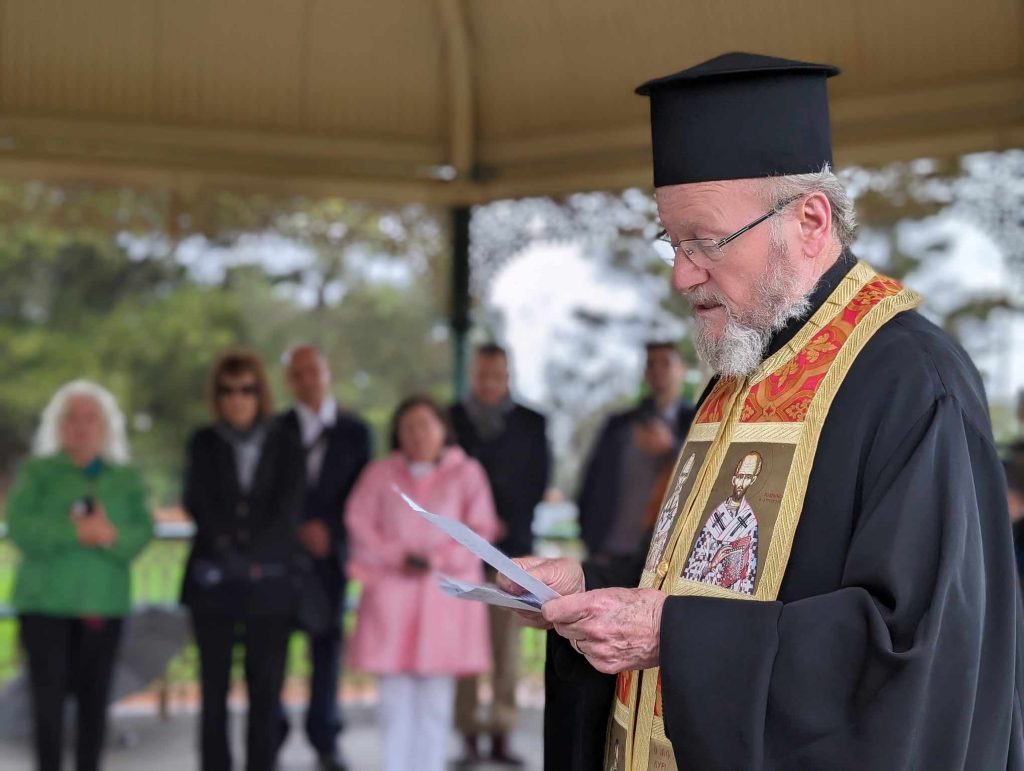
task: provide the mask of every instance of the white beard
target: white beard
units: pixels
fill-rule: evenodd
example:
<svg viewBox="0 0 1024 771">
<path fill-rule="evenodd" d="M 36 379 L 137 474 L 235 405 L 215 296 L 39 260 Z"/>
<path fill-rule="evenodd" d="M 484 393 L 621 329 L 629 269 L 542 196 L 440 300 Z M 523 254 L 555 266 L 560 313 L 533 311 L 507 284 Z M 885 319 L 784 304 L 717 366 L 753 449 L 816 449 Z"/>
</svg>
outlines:
<svg viewBox="0 0 1024 771">
<path fill-rule="evenodd" d="M 810 305 L 807 295 L 800 293 L 797 277 L 784 248 L 774 243 L 769 254 L 766 269 L 754 289 L 755 305 L 753 310 L 741 316 L 737 315 L 724 298 L 714 292 L 697 289 L 689 295 L 691 304 L 720 303 L 727 315 L 726 324 L 720 336 L 715 338 L 710 335 L 706 324 L 698 320 L 696 324 L 695 346 L 700 357 L 719 375 L 726 376 L 746 377 L 754 373 L 761 364 L 772 337 L 791 320 L 806 315 Z"/>
</svg>

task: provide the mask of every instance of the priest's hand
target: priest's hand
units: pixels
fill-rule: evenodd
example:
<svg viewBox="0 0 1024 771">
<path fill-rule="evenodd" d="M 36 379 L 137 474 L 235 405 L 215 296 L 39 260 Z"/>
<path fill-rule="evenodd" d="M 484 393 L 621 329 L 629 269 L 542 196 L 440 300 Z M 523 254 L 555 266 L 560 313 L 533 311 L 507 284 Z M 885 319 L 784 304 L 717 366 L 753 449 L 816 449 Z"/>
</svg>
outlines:
<svg viewBox="0 0 1024 771">
<path fill-rule="evenodd" d="M 578 561 L 568 558 L 548 558 L 531 556 L 512 559 L 516 564 L 532 576 L 562 595 L 575 594 L 584 591 L 584 577 L 582 567 Z M 516 595 L 522 595 L 527 591 L 500 573 L 497 577 L 497 586 L 504 591 Z"/>
<path fill-rule="evenodd" d="M 659 665 L 660 651 L 660 628 L 665 595 L 658 590 L 613 588 L 596 590 L 564 597 L 545 603 L 542 613 L 544 619 L 599 671 L 604 673 L 615 674 L 625 670 L 646 669 Z"/>
<path fill-rule="evenodd" d="M 567 558 L 547 558 L 531 556 L 512 560 L 527 572 L 562 595 L 576 594 L 584 590 L 584 577 L 582 567 L 578 561 Z M 523 624 L 540 629 L 551 629 L 552 625 L 539 614 L 526 612 L 514 611 Z M 513 595 L 520 595 L 525 593 L 524 589 L 499 573 L 495 582 L 499 588 Z"/>
</svg>

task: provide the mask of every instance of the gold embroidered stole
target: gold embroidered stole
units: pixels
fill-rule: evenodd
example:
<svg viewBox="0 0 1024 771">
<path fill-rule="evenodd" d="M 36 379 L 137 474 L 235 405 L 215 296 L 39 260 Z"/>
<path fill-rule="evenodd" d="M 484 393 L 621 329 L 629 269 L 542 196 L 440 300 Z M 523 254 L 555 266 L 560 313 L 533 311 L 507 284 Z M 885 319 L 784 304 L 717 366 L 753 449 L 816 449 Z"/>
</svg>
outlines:
<svg viewBox="0 0 1024 771">
<path fill-rule="evenodd" d="M 680 454 L 660 509 L 640 586 L 659 589 L 668 594 L 706 596 L 740 600 L 774 600 L 778 594 L 791 551 L 822 426 L 833 399 L 859 352 L 884 323 L 921 303 L 918 296 L 860 261 L 788 344 L 766 360 L 751 378 L 721 378 L 701 406 Z M 675 771 L 676 765 L 663 723 L 660 669 L 623 673 L 618 678 L 608 734 L 605 771 Z"/>
</svg>

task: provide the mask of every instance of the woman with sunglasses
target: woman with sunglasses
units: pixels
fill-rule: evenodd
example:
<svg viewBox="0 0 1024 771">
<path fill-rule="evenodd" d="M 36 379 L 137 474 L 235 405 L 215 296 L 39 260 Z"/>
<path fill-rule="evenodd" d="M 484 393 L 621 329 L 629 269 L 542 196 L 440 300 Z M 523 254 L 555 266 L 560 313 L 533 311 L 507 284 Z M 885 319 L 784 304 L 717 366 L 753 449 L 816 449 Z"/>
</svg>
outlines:
<svg viewBox="0 0 1024 771">
<path fill-rule="evenodd" d="M 220 354 L 209 379 L 209 400 L 215 422 L 196 431 L 188 444 L 183 503 L 197 527 L 183 582 L 182 603 L 190 609 L 199 658 L 202 700 L 200 750 L 202 771 L 227 771 L 232 768 L 227 723 L 227 702 L 234 644 L 240 641 L 245 645 L 245 674 L 249 703 L 245 767 L 250 771 L 268 771 L 274 767 L 280 736 L 278 701 L 285 671 L 287 649 L 295 608 L 296 527 L 304 493 L 304 462 L 301 448 L 281 425 L 271 419 L 273 406 L 263 363 L 254 353 L 233 349 Z"/>
</svg>

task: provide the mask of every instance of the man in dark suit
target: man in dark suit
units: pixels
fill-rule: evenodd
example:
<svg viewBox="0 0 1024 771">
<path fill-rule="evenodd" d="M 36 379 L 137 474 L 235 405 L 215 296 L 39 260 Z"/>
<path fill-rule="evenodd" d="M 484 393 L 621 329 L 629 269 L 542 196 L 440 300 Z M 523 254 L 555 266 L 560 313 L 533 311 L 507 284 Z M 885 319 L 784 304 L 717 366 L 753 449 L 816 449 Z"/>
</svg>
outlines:
<svg viewBox="0 0 1024 771">
<path fill-rule="evenodd" d="M 682 444 L 694 413 L 693 406 L 681 399 L 680 392 L 687 369 L 673 343 L 660 341 L 647 343 L 644 379 L 648 394 L 636 408 L 611 416 L 603 427 L 587 464 L 578 501 L 581 535 L 591 560 L 599 563 L 634 554 L 648 535 L 648 504 Z"/>
<path fill-rule="evenodd" d="M 356 416 L 340 409 L 331 392 L 331 373 L 325 357 L 312 345 L 300 345 L 289 350 L 285 356 L 287 382 L 295 400 L 295 405 L 282 416 L 282 422 L 301 443 L 305 451 L 307 484 L 302 519 L 298 532 L 299 540 L 313 558 L 315 574 L 326 595 L 329 607 L 336 610 L 326 631 L 309 637 L 312 666 L 309 703 L 305 724 L 308 739 L 317 752 L 321 769 L 333 771 L 346 768 L 336 743 L 343 726 L 337 702 L 342 642 L 342 618 L 346 585 L 345 566 L 347 542 L 343 519 L 345 502 L 361 471 L 371 457 L 371 436 L 368 426 Z"/>
<path fill-rule="evenodd" d="M 496 546 L 511 557 L 532 553 L 532 522 L 535 507 L 542 499 L 549 480 L 550 460 L 544 416 L 513 401 L 510 394 L 508 358 L 504 349 L 492 343 L 477 349 L 473 363 L 470 396 L 451 408 L 451 417 L 460 446 L 484 466 L 504 532 Z M 492 703 L 489 718 L 483 721 L 478 714 L 477 678 L 465 678 L 459 682 L 456 703 L 456 725 L 466 743 L 462 766 L 482 760 L 477 740 L 480 734 L 491 734 L 491 760 L 505 765 L 522 765 L 522 761 L 510 752 L 507 741 L 516 717 L 515 690 L 518 671 L 520 628 L 514 616 L 491 606 L 490 627 L 493 650 Z M 492 571 L 488 580 L 495 580 Z"/>
</svg>

